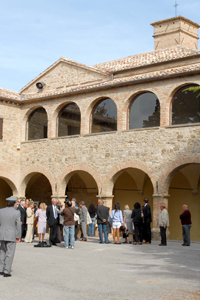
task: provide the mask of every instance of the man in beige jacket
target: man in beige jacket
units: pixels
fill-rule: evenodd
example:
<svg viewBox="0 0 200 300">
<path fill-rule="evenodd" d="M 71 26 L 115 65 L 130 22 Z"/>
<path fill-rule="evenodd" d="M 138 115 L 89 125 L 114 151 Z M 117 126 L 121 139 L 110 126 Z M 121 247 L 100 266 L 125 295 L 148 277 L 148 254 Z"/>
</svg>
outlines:
<svg viewBox="0 0 200 300">
<path fill-rule="evenodd" d="M 167 245 L 166 232 L 167 228 L 169 225 L 169 216 L 164 204 L 161 204 L 160 208 L 161 210 L 158 221 L 158 225 L 160 228 L 161 242 L 162 243 L 158 245 L 160 246 L 165 246 Z"/>
</svg>

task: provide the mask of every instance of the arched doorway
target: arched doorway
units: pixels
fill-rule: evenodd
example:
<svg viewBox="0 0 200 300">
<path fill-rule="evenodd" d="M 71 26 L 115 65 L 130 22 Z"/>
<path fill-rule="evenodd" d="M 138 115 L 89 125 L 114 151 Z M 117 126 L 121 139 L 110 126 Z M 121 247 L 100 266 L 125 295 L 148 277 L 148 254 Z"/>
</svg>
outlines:
<svg viewBox="0 0 200 300">
<path fill-rule="evenodd" d="M 46 176 L 40 173 L 35 173 L 28 175 L 31 177 L 30 178 L 27 184 L 25 193 L 25 197 L 29 199 L 32 199 L 33 201 L 42 202 L 46 203 L 48 206 L 51 202 L 51 199 L 52 191 L 50 183 Z"/>
<path fill-rule="evenodd" d="M 170 224 L 169 228 L 170 234 L 170 239 L 182 240 L 182 231 L 181 222 L 179 217 L 182 212 L 182 208 L 183 204 L 187 204 L 192 217 L 191 240 L 196 241 L 200 241 L 200 229 L 199 231 L 200 225 L 200 164 L 190 164 L 178 168 L 177 170 L 174 170 L 175 175 L 173 177 L 170 183 L 169 190 L 169 194 L 170 196 L 168 204 L 169 216 Z"/>
<path fill-rule="evenodd" d="M 91 203 L 92 203 L 96 206 L 97 206 L 98 198 L 97 200 L 98 188 L 96 182 L 92 176 L 88 173 L 85 171 L 75 171 L 70 174 L 71 176 L 68 182 L 66 182 L 66 195 L 67 195 L 69 199 L 76 198 L 77 203 L 78 205 L 80 201 L 85 201 L 85 204 L 88 208 Z"/>
<path fill-rule="evenodd" d="M 149 199 L 149 203 L 151 207 L 152 213 L 153 215 L 153 200 L 152 196 L 153 192 L 153 187 L 150 179 L 148 175 L 144 172 L 143 171 L 136 168 L 128 168 L 123 170 L 122 170 L 115 175 L 114 178 L 114 184 L 113 193 L 114 197 L 113 201 L 113 205 L 114 207 L 115 203 L 120 203 L 121 210 L 123 211 L 124 209 L 124 205 L 128 204 L 131 210 L 132 210 L 135 202 L 139 202 L 143 207 L 143 201 L 144 197 Z"/>
<path fill-rule="evenodd" d="M 6 181 L 4 178 L 0 178 L 0 192 L 1 190 L 0 195 L 0 208 L 6 207 L 7 204 L 5 199 L 13 195 L 13 192 L 10 186 Z"/>
</svg>

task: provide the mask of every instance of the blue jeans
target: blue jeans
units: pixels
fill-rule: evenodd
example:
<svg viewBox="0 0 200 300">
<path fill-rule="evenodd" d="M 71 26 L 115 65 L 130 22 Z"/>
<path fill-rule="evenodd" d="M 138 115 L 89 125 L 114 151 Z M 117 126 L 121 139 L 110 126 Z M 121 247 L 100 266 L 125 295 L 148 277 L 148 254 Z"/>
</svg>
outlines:
<svg viewBox="0 0 200 300">
<path fill-rule="evenodd" d="M 104 234 L 105 243 L 108 243 L 108 239 L 107 228 L 107 223 L 101 223 L 103 224 L 98 224 L 99 233 L 100 241 L 102 244 L 103 242 L 103 232 Z"/>
<path fill-rule="evenodd" d="M 64 226 L 64 231 L 65 235 L 64 237 L 65 243 L 65 247 L 68 247 L 69 245 L 69 237 L 70 239 L 70 246 L 73 247 L 74 247 L 75 239 L 74 240 L 74 235 L 75 225 L 71 225 L 73 226 Z"/>
<path fill-rule="evenodd" d="M 94 232 L 95 222 L 95 218 L 91 218 L 92 222 L 92 223 L 89 224 L 89 227 L 88 236 L 94 236 Z"/>
</svg>

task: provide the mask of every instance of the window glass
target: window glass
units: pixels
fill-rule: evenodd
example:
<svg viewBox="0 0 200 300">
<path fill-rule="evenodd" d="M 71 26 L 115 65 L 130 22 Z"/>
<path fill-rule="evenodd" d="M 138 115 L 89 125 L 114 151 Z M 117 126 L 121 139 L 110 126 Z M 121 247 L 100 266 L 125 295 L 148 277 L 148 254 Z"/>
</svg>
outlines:
<svg viewBox="0 0 200 300">
<path fill-rule="evenodd" d="M 135 129 L 140 128 L 153 127 L 160 126 L 160 104 L 158 99 L 156 95 L 150 92 L 146 92 L 146 93 L 141 94 L 135 98 L 132 102 L 130 106 L 129 113 L 129 129 Z"/>
<path fill-rule="evenodd" d="M 59 138 L 61 136 L 76 135 L 80 134 L 80 121 L 81 119 L 80 110 L 77 104 L 76 103 L 72 103 L 67 105 L 60 111 L 58 118 L 58 134 Z"/>
<path fill-rule="evenodd" d="M 183 91 L 189 87 L 193 87 L 197 85 L 188 85 L 190 86 L 185 86 L 178 90 L 174 96 L 172 100 L 172 125 L 179 124 L 183 124 L 196 123 L 200 122 L 200 100 L 199 96 L 197 99 L 199 92 L 192 93 L 194 92 L 190 91 Z"/>
<path fill-rule="evenodd" d="M 46 112 L 44 108 L 41 107 L 33 111 L 29 117 L 28 122 L 28 140 L 41 139 L 47 138 L 47 116 Z"/>
<path fill-rule="evenodd" d="M 93 110 L 92 117 L 92 121 L 91 132 L 93 133 L 109 131 L 116 131 L 117 129 L 117 109 L 116 105 L 112 99 L 108 98 L 105 99 L 101 100 L 95 105 L 95 106 Z"/>
</svg>

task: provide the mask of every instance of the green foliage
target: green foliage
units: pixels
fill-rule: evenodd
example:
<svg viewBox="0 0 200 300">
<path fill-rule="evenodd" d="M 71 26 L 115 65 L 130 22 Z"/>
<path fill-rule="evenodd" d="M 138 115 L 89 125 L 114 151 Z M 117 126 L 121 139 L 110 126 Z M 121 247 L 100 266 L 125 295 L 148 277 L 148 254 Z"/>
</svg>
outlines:
<svg viewBox="0 0 200 300">
<path fill-rule="evenodd" d="M 183 90 L 183 92 L 188 91 L 190 91 L 194 93 L 199 92 L 200 92 L 200 86 L 192 86 L 194 87 L 190 87 Z M 200 97 L 200 93 L 196 96 L 199 97 Z"/>
</svg>

